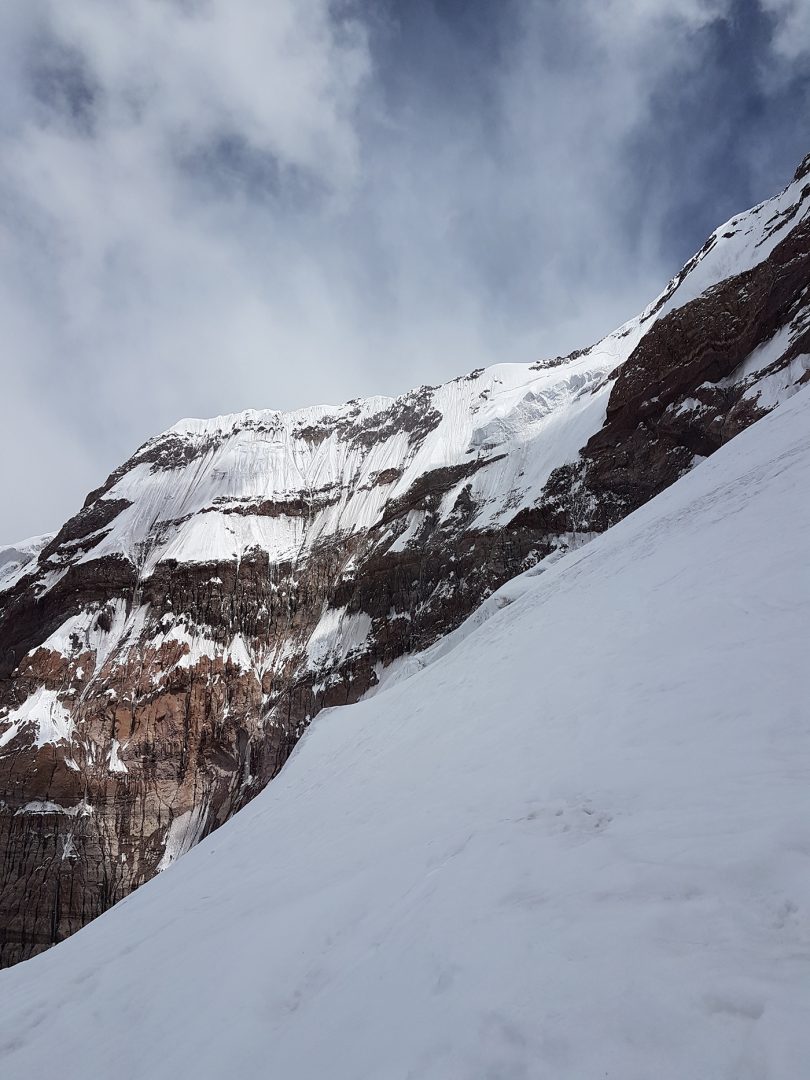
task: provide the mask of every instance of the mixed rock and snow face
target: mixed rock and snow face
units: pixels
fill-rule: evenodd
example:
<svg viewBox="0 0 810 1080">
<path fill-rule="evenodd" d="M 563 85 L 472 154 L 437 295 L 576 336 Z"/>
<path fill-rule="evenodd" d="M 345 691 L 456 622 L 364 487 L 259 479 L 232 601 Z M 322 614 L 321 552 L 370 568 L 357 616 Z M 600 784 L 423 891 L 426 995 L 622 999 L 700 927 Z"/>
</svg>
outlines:
<svg viewBox="0 0 810 1080">
<path fill-rule="evenodd" d="M 0 595 L 9 589 L 23 576 L 45 546 L 53 540 L 55 534 L 51 533 L 32 537 L 9 546 L 0 546 Z"/>
<path fill-rule="evenodd" d="M 499 365 L 395 399 L 376 398 L 291 413 L 249 412 L 210 421 L 185 420 L 136 451 L 53 537 L 0 553 L 0 957 L 5 964 L 30 956 L 77 929 L 176 859 L 255 796 L 279 769 L 319 709 L 358 700 L 402 657 L 424 649 L 453 629 L 500 585 L 550 554 L 581 543 L 644 503 L 806 382 L 810 335 L 810 157 L 783 194 L 722 226 L 651 307 L 596 345 L 570 357 L 528 365 Z"/>
<path fill-rule="evenodd" d="M 491 597 L 483 613 L 410 663 L 422 669 L 355 705 L 321 714 L 278 779 L 245 810 L 157 879 L 58 948 L 0 975 L 0 1073 L 11 1080 L 58 1072 L 66 1080 L 121 1074 L 131 1080 L 285 1077 L 344 1080 L 554 1077 L 558 1079 L 802 1078 L 810 1058 L 810 833 L 807 780 L 810 739 L 803 671 L 810 614 L 809 535 L 810 390 L 806 389 L 591 545 L 524 573 Z"/>
</svg>

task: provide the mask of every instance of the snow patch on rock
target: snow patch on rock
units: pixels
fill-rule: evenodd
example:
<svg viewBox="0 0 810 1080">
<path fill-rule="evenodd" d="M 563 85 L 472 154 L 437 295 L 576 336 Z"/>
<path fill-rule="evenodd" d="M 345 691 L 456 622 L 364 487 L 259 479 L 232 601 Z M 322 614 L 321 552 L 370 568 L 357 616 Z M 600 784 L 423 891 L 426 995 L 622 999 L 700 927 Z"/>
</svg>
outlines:
<svg viewBox="0 0 810 1080">
<path fill-rule="evenodd" d="M 0 724 L 8 725 L 0 735 L 0 747 L 6 745 L 21 731 L 30 726 L 34 729 L 33 735 L 35 746 L 41 747 L 47 744 L 70 739 L 74 729 L 70 713 L 60 701 L 57 691 L 40 686 L 18 708 L 9 710 L 5 716 L 0 718 Z"/>
</svg>

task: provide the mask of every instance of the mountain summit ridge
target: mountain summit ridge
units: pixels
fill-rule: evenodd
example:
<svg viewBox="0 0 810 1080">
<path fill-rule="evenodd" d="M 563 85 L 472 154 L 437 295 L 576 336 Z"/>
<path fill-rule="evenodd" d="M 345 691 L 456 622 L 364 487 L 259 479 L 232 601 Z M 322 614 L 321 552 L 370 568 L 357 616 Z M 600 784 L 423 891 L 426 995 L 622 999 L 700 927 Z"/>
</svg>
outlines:
<svg viewBox="0 0 810 1080">
<path fill-rule="evenodd" d="M 454 633 L 440 641 L 415 675 L 361 702 L 317 717 L 282 773 L 257 799 L 173 867 L 57 949 L 1 974 L 0 1062 L 14 1080 L 46 1074 L 58 1060 L 67 1080 L 122 1073 L 130 1080 L 220 1079 L 225 1075 L 333 1080 L 638 1077 L 797 1080 L 810 1057 L 807 785 L 808 727 L 802 671 L 810 607 L 806 554 L 810 520 L 810 391 L 806 388 L 593 543 L 514 578 Z"/>
<path fill-rule="evenodd" d="M 250 800 L 276 774 L 310 721 L 323 707 L 356 701 L 375 685 L 390 662 L 432 645 L 513 575 L 604 530 L 649 500 L 807 382 L 810 347 L 810 189 L 800 168 L 784 192 L 723 224 L 646 310 L 595 345 L 553 364 L 493 365 L 439 386 L 285 413 L 254 409 L 211 420 L 182 420 L 138 449 L 42 547 L 2 561 L 0 586 L 0 854 L 7 869 L 0 890 L 0 959 L 6 964 L 30 956 L 77 929 L 166 866 Z"/>
</svg>

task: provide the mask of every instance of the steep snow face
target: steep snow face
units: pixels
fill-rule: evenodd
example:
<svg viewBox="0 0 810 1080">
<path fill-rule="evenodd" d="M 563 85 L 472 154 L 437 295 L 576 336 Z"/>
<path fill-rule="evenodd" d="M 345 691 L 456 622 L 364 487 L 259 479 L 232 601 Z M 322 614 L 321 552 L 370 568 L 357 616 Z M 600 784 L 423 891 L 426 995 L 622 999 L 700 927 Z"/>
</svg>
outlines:
<svg viewBox="0 0 810 1080">
<path fill-rule="evenodd" d="M 212 420 L 184 420 L 137 450 L 55 535 L 0 550 L 0 864 L 0 964 L 15 963 L 65 937 L 173 862 L 250 800 L 274 777 L 312 718 L 324 707 L 350 703 L 455 647 L 455 630 L 473 610 L 481 621 L 512 597 L 509 579 L 589 540 L 660 492 L 808 381 L 810 345 L 810 189 L 804 166 L 785 193 L 724 225 L 647 310 L 596 345 L 571 356 L 528 365 L 496 365 L 437 387 L 290 413 L 248 412 Z M 32 814 L 26 806 L 92 807 L 92 815 Z"/>
<path fill-rule="evenodd" d="M 202 563 L 241 558 L 246 551 L 264 550 L 275 560 L 299 559 L 326 537 L 357 534 L 379 523 L 390 503 L 407 495 L 419 478 L 436 469 L 478 464 L 446 491 L 441 513 L 449 516 L 460 491 L 468 484 L 477 511 L 469 526 L 492 529 L 534 502 L 553 469 L 574 457 L 602 424 L 613 375 L 653 325 L 723 282 L 762 264 L 786 236 L 806 219 L 810 205 L 810 181 L 801 171 L 781 194 L 726 222 L 640 316 L 560 366 L 499 364 L 436 388 L 424 387 L 396 399 L 375 397 L 337 407 L 319 406 L 288 413 L 252 410 L 211 420 L 185 419 L 143 446 L 100 492 L 105 510 L 97 526 L 48 553 L 40 592 L 57 584 L 66 565 L 120 555 L 130 561 L 144 579 L 162 562 Z M 13 557 L 13 549 L 0 549 L 0 591 L 34 569 L 34 558 L 44 544 L 29 546 Z M 791 371 L 750 392 L 751 400 L 769 408 L 792 392 L 802 372 Z M 417 536 L 415 530 L 403 539 L 392 532 L 382 544 L 405 546 Z M 807 328 L 783 326 L 782 352 L 789 343 L 784 337 Z M 780 342 L 770 343 L 771 361 L 778 356 Z"/>
<path fill-rule="evenodd" d="M 39 686 L 19 708 L 10 711 L 3 721 L 9 725 L 0 736 L 0 747 L 11 741 L 23 729 L 30 727 L 35 744 L 39 747 L 69 739 L 72 732 L 72 725 L 69 712 L 59 700 L 56 692 Z"/>
<path fill-rule="evenodd" d="M 659 497 L 586 547 L 518 579 L 423 669 L 358 704 L 320 715 L 273 786 L 167 872 L 55 950 L 1 975 L 0 1066 L 10 1080 L 44 1074 L 56 1060 L 65 1079 L 107 1075 L 112 1060 L 132 1080 L 178 1076 L 335 1078 L 596 1077 L 762 1077 L 797 1080 L 810 1060 L 810 952 L 807 770 L 810 746 L 802 671 L 810 622 L 810 582 L 805 559 L 810 538 L 810 395 L 805 390 L 733 441 Z M 180 851 L 193 821 L 179 822 L 171 847 Z"/>
<path fill-rule="evenodd" d="M 668 287 L 640 316 L 643 322 L 653 316 L 661 318 L 671 311 L 688 303 L 719 283 L 753 268 L 765 261 L 777 246 L 810 212 L 810 176 L 801 166 L 792 182 L 778 195 L 730 219 L 713 232 L 702 248 L 670 283 Z"/>
<path fill-rule="evenodd" d="M 467 466 L 445 493 L 439 520 L 448 518 L 460 491 L 468 485 L 477 512 L 469 527 L 490 528 L 532 501 L 554 467 L 573 455 L 602 423 L 610 373 L 626 356 L 637 334 L 632 330 L 612 337 L 565 365 L 544 370 L 525 365 L 498 365 L 436 388 L 423 388 L 399 399 L 374 398 L 335 408 L 313 408 L 287 414 L 251 411 L 208 421 L 184 420 L 136 453 L 125 472 L 104 493 L 104 500 L 123 507 L 112 522 L 100 527 L 98 541 L 69 559 L 84 562 L 120 554 L 137 566 L 140 576 L 147 579 L 161 562 L 205 563 L 240 559 L 249 550 L 264 550 L 275 560 L 298 560 L 325 538 L 360 534 L 379 524 L 388 506 L 407 495 L 419 478 L 438 469 Z M 394 529 L 381 540 L 383 548 L 398 541 Z"/>
<path fill-rule="evenodd" d="M 0 546 L 0 593 L 8 589 L 22 577 L 36 560 L 40 552 L 54 537 L 55 533 L 49 533 L 28 538 L 10 545 Z"/>
</svg>

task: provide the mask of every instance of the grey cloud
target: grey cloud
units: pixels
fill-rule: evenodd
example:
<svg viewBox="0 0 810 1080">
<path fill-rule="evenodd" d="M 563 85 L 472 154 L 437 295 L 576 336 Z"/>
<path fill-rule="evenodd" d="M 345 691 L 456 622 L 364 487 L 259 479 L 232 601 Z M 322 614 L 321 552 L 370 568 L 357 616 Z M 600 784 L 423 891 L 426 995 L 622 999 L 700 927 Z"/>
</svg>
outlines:
<svg viewBox="0 0 810 1080">
<path fill-rule="evenodd" d="M 185 414 L 207 415 L 250 407 L 287 408 L 436 382 L 485 363 L 536 358 L 586 344 L 636 312 L 721 219 L 772 191 L 807 148 L 795 114 L 786 117 L 785 100 L 807 100 L 802 58 L 783 43 L 802 11 L 785 0 L 739 3 L 703 0 L 584 0 L 579 4 L 434 0 L 364 4 L 318 0 L 223 0 L 42 3 L 9 0 L 0 14 L 0 229 L 1 319 L 4 330 L 0 538 L 56 527 L 135 445 Z"/>
</svg>

